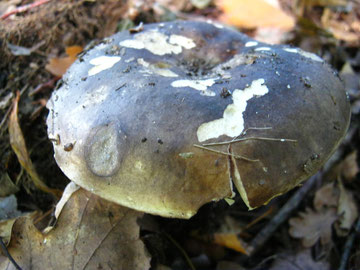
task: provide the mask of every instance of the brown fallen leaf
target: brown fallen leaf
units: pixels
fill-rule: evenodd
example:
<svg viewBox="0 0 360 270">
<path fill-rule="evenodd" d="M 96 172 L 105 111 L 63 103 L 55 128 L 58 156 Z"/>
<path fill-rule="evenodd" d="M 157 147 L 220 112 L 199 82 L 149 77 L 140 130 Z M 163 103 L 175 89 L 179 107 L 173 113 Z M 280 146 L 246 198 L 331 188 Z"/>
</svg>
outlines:
<svg viewBox="0 0 360 270">
<path fill-rule="evenodd" d="M 17 218 L 11 218 L 13 219 L 4 220 L 0 222 L 0 236 L 5 244 L 7 245 L 10 241 L 11 240 L 11 236 L 12 228 Z"/>
<path fill-rule="evenodd" d="M 144 270 L 150 268 L 150 260 L 143 243 L 139 238 L 139 227 L 136 220 L 142 213 L 109 202 L 87 191 L 80 189 L 73 194 L 61 212 L 56 227 L 46 235 L 38 231 L 33 224 L 33 215 L 18 218 L 13 226 L 12 238 L 8 247 L 9 252 L 22 269 L 52 270 L 75 269 L 79 270 L 86 269 L 129 269 Z M 0 270 L 14 269 L 8 259 L 0 255 Z"/>
<path fill-rule="evenodd" d="M 315 211 L 309 208 L 304 211 L 299 213 L 299 217 L 291 218 L 289 221 L 290 226 L 289 233 L 292 237 L 302 239 L 302 245 L 305 247 L 311 247 L 320 239 L 322 245 L 328 244 L 331 240 L 332 225 L 338 218 L 336 213 L 336 209 L 332 208 L 324 209 L 320 211 Z"/>
<path fill-rule="evenodd" d="M 225 23 L 241 28 L 251 28 L 249 29 L 260 27 L 271 27 L 278 28 L 286 30 L 291 30 L 295 25 L 295 19 L 287 14 L 281 9 L 279 5 L 273 5 L 268 2 L 270 1 L 262 0 L 219 0 L 215 3 L 224 13 L 220 20 Z"/>
<path fill-rule="evenodd" d="M 80 46 L 70 46 L 65 49 L 68 56 L 60 58 L 53 58 L 49 60 L 49 63 L 45 66 L 46 70 L 56 76 L 61 77 L 71 65 L 77 59 L 77 55 L 84 49 Z"/>
<path fill-rule="evenodd" d="M 321 261 L 316 261 L 312 258 L 311 251 L 308 249 L 305 250 L 300 252 L 296 254 L 285 254 L 278 256 L 277 257 L 277 258 L 270 269 L 271 270 L 298 270 L 302 269 L 311 270 L 329 270 L 331 266 L 327 263 L 329 262 Z"/>
<path fill-rule="evenodd" d="M 339 228 L 344 231 L 342 235 L 347 235 L 347 234 L 356 220 L 358 216 L 358 211 L 357 206 L 352 193 L 345 189 L 341 181 L 338 181 L 339 185 L 340 193 L 339 198 L 339 202 L 337 210 L 337 214 L 340 216 L 339 221 L 340 223 Z M 338 229 L 337 231 L 338 235 L 341 234 Z"/>
<path fill-rule="evenodd" d="M 51 193 L 57 197 L 61 197 L 61 191 L 49 188 L 41 179 L 34 167 L 28 153 L 25 142 L 24 137 L 19 124 L 18 115 L 18 103 L 20 98 L 20 94 L 18 91 L 16 97 L 13 102 L 13 107 L 9 119 L 9 125 L 8 125 L 10 141 L 11 146 L 17 157 L 22 167 L 24 168 L 31 178 L 35 186 L 39 189 L 45 192 Z"/>
<path fill-rule="evenodd" d="M 357 163 L 357 151 L 354 151 L 351 153 L 342 161 L 341 166 L 341 175 L 342 175 L 344 180 L 348 182 L 349 182 L 355 179 L 356 176 L 359 172 L 360 171 Z"/>
<path fill-rule="evenodd" d="M 315 210 L 320 211 L 325 208 L 334 207 L 332 208 L 337 208 L 338 205 L 339 195 L 338 189 L 335 187 L 333 183 L 328 183 L 316 191 L 313 203 L 314 205 Z"/>
<path fill-rule="evenodd" d="M 238 252 L 248 255 L 248 252 L 245 245 L 241 240 L 236 234 L 226 233 L 215 233 L 214 236 L 214 243 L 215 243 L 224 247 L 229 248 Z"/>
</svg>

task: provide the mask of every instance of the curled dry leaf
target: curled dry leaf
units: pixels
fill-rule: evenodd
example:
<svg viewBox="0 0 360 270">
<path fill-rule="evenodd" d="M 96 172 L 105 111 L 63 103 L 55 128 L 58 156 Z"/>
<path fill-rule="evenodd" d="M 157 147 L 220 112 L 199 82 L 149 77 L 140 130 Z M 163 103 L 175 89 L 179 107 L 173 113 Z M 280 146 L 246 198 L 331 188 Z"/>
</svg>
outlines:
<svg viewBox="0 0 360 270">
<path fill-rule="evenodd" d="M 4 220 L 0 222 L 0 236 L 6 245 L 10 242 L 11 236 L 12 228 L 16 220 L 16 218 L 11 218 L 13 219 Z M 1 262 L 1 258 L 0 260 Z M 1 266 L 0 268 L 1 270 Z"/>
<path fill-rule="evenodd" d="M 40 177 L 36 171 L 30 158 L 27 150 L 25 140 L 19 124 L 18 113 L 18 103 L 20 98 L 20 94 L 18 91 L 16 97 L 13 102 L 13 107 L 10 115 L 8 128 L 9 130 L 10 144 L 18 159 L 20 164 L 24 168 L 31 178 L 35 186 L 39 189 L 45 192 L 51 193 L 57 197 L 60 197 L 61 193 L 59 190 L 51 189 L 42 181 Z"/>
<path fill-rule="evenodd" d="M 23 269 L 51 270 L 76 269 L 150 269 L 150 259 L 147 254 L 143 243 L 139 238 L 139 227 L 136 222 L 141 213 L 120 206 L 102 199 L 80 188 L 80 190 L 76 191 L 62 210 L 56 227 L 45 236 L 34 227 L 32 216 L 28 216 L 17 219 L 13 227 L 12 236 L 8 249 L 15 260 Z M 0 256 L 0 270 L 13 269 L 11 264 L 7 258 Z"/>
<path fill-rule="evenodd" d="M 282 256 L 278 256 L 270 270 L 297 270 L 301 269 L 312 270 L 329 270 L 330 268 L 329 264 L 327 262 L 323 261 L 316 261 L 312 258 L 311 253 L 309 249 L 300 252 L 294 255 L 292 254 L 283 254 Z"/>
<path fill-rule="evenodd" d="M 66 48 L 66 53 L 68 56 L 60 58 L 54 58 L 50 59 L 48 64 L 45 66 L 46 70 L 56 76 L 61 77 L 71 65 L 77 58 L 77 55 L 84 49 L 80 46 L 71 46 Z"/>
<path fill-rule="evenodd" d="M 314 208 L 319 212 L 328 208 L 336 210 L 339 217 L 339 223 L 337 229 L 337 234 L 342 236 L 346 235 L 351 228 L 355 221 L 358 216 L 358 210 L 352 194 L 351 192 L 345 189 L 341 181 L 339 179 L 337 187 L 332 183 L 325 185 L 316 192 L 314 200 Z"/>
<path fill-rule="evenodd" d="M 291 218 L 289 221 L 290 227 L 289 232 L 292 237 L 302 239 L 302 243 L 304 247 L 311 247 L 320 239 L 322 244 L 324 245 L 330 242 L 331 238 L 332 225 L 336 221 L 338 217 L 336 213 L 336 210 L 332 208 L 324 209 L 320 211 L 315 211 L 309 208 L 308 208 L 303 212 L 299 213 L 299 217 Z"/>
</svg>

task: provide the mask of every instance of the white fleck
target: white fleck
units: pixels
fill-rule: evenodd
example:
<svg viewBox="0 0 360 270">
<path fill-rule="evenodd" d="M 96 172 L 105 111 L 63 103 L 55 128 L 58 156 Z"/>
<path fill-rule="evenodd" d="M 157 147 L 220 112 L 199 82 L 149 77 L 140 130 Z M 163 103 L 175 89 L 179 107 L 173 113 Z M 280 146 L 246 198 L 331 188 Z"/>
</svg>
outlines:
<svg viewBox="0 0 360 270">
<path fill-rule="evenodd" d="M 245 45 L 245 47 L 251 47 L 259 45 L 258 44 L 258 42 L 254 41 L 248 41 Z"/>
<path fill-rule="evenodd" d="M 43 241 L 43 244 L 46 244 L 47 243 L 47 239 L 46 237 Z"/>
<path fill-rule="evenodd" d="M 129 63 L 135 60 L 135 58 L 133 57 L 130 58 L 125 60 L 126 63 Z"/>
<path fill-rule="evenodd" d="M 199 142 L 202 142 L 210 139 L 217 138 L 222 135 L 226 135 L 230 137 L 235 137 L 240 135 L 244 128 L 244 124 L 243 113 L 245 112 L 247 105 L 247 101 L 251 99 L 256 96 L 262 96 L 268 93 L 269 90 L 265 84 L 264 86 L 265 80 L 263 79 L 258 79 L 253 81 L 249 87 L 243 90 L 235 89 L 232 95 L 233 103 L 228 105 L 224 111 L 223 118 L 217 119 L 200 125 L 197 131 L 197 135 Z"/>
<path fill-rule="evenodd" d="M 140 58 L 137 60 L 138 64 L 139 64 L 148 69 L 145 70 L 146 73 L 154 74 L 153 73 L 166 77 L 178 77 L 178 75 L 169 69 L 165 68 L 160 68 L 153 64 L 151 64 L 147 62 L 142 58 Z"/>
<path fill-rule="evenodd" d="M 177 54 L 181 53 L 183 48 L 190 49 L 196 46 L 192 39 L 188 38 L 184 36 L 176 35 L 171 35 L 170 38 L 166 35 L 155 30 L 135 34 L 133 39 L 125 40 L 120 42 L 119 44 L 124 47 L 136 49 L 145 49 L 156 55 Z"/>
<path fill-rule="evenodd" d="M 57 220 L 63 208 L 74 192 L 76 192 L 80 187 L 73 182 L 71 182 L 66 186 L 61 198 L 60 199 L 55 208 L 54 215 Z"/>
<path fill-rule="evenodd" d="M 171 44 L 180 46 L 185 48 L 186 49 L 190 49 L 196 47 L 196 45 L 193 40 L 184 36 L 178 35 L 174 35 L 174 34 L 170 36 L 169 43 Z"/>
<path fill-rule="evenodd" d="M 11 100 L 12 99 L 14 94 L 11 92 L 9 92 L 5 97 L 4 96 L 0 102 L 0 109 L 4 109 L 10 104 Z"/>
<path fill-rule="evenodd" d="M 160 27 L 164 27 L 165 26 L 164 23 L 160 23 L 159 26 Z"/>
<path fill-rule="evenodd" d="M 139 160 L 135 162 L 135 168 L 140 171 L 143 171 L 144 170 L 144 166 L 142 162 Z"/>
<path fill-rule="evenodd" d="M 280 139 L 281 142 L 285 142 L 285 139 Z"/>
<path fill-rule="evenodd" d="M 280 73 L 277 71 L 275 71 L 276 75 L 280 76 Z"/>
<path fill-rule="evenodd" d="M 211 86 L 212 86 L 217 78 L 212 78 L 214 79 L 196 80 L 177 80 L 172 82 L 171 85 L 171 86 L 176 87 L 190 87 L 203 92 L 201 92 L 202 95 L 211 96 L 215 96 L 215 94 L 213 91 L 206 89 Z"/>
<path fill-rule="evenodd" d="M 235 202 L 235 200 L 230 198 L 224 198 L 225 202 L 230 206 L 234 204 Z"/>
<path fill-rule="evenodd" d="M 264 167 L 262 168 L 264 172 L 268 172 L 268 168 L 266 167 Z"/>
<path fill-rule="evenodd" d="M 102 43 L 98 44 L 96 47 L 95 45 L 95 49 L 99 50 L 103 50 L 109 45 L 105 43 Z"/>
<path fill-rule="evenodd" d="M 256 48 L 255 51 L 269 51 L 272 49 L 269 47 L 258 47 L 260 48 Z"/>
<path fill-rule="evenodd" d="M 140 59 L 137 59 L 138 64 L 139 64 L 145 67 L 149 67 L 151 65 L 142 58 L 138 58 Z"/>
<path fill-rule="evenodd" d="M 217 28 L 222 29 L 225 27 L 223 25 L 215 22 L 209 19 L 205 21 L 209 24 L 215 25 L 214 26 Z"/>
<path fill-rule="evenodd" d="M 89 61 L 91 65 L 93 65 L 95 66 L 88 70 L 88 76 L 91 76 L 101 72 L 102 71 L 111 68 L 118 62 L 121 60 L 121 57 L 115 56 L 99 56 L 101 57 L 94 58 Z"/>
<path fill-rule="evenodd" d="M 288 84 L 287 87 L 289 89 L 292 87 Z"/>
<path fill-rule="evenodd" d="M 307 58 L 309 58 L 315 61 L 322 62 L 323 62 L 323 59 L 316 55 L 316 54 L 301 50 L 302 49 L 296 48 L 285 48 L 282 50 L 292 53 L 297 53 Z"/>
</svg>

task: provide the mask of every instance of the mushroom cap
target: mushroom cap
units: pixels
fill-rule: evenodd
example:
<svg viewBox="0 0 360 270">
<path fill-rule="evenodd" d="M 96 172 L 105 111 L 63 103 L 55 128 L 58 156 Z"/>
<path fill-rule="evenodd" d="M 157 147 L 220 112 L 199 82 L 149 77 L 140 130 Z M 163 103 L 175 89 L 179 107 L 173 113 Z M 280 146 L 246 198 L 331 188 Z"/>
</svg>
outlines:
<svg viewBox="0 0 360 270">
<path fill-rule="evenodd" d="M 48 103 L 49 115 L 47 120 L 49 137 L 54 139 L 55 158 L 60 168 L 72 181 L 106 199 L 137 210 L 168 217 L 189 218 L 205 203 L 234 196 L 233 183 L 249 208 L 255 208 L 266 203 L 272 198 L 288 191 L 316 172 L 330 156 L 343 138 L 349 124 L 350 112 L 349 102 L 343 86 L 337 75 L 320 57 L 293 47 L 260 43 L 234 30 L 212 23 L 185 21 L 145 25 L 137 34 L 124 31 L 105 39 L 96 46 L 85 51 L 67 72 L 59 89 L 55 90 Z"/>
</svg>

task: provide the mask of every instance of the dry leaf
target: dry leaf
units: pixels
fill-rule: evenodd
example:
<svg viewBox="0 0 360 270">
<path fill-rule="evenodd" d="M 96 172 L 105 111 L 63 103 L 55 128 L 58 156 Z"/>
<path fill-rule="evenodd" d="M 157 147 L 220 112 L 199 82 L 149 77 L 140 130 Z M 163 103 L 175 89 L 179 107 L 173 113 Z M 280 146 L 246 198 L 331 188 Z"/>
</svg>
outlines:
<svg viewBox="0 0 360 270">
<path fill-rule="evenodd" d="M 357 151 L 353 151 L 352 153 L 347 156 L 346 157 L 342 162 L 341 167 L 341 173 L 344 178 L 344 180 L 349 181 L 354 180 L 354 179 L 359 172 L 359 168 L 357 162 Z"/>
<path fill-rule="evenodd" d="M 5 220 L 0 222 L 0 236 L 6 245 L 10 242 L 12 233 L 12 228 L 14 224 L 17 219 L 18 218 L 13 218 L 11 219 Z M 0 261 L 1 263 L 1 258 Z M 1 266 L 0 268 L 1 270 Z"/>
<path fill-rule="evenodd" d="M 236 234 L 224 233 L 215 233 L 214 236 L 214 243 L 236 251 L 244 254 L 248 255 L 248 251 L 247 251 L 245 246 L 243 242 L 238 238 Z"/>
<path fill-rule="evenodd" d="M 345 230 L 346 234 L 351 228 L 358 216 L 358 210 L 354 199 L 352 194 L 344 188 L 344 187 L 341 181 L 339 181 L 339 187 L 340 191 L 339 202 L 337 212 L 340 217 L 339 219 L 340 223 L 340 229 Z"/>
<path fill-rule="evenodd" d="M 311 247 L 320 239 L 322 244 L 324 245 L 330 242 L 331 238 L 332 225 L 338 218 L 337 214 L 335 209 L 331 208 L 320 211 L 315 211 L 309 208 L 307 208 L 304 212 L 300 212 L 299 215 L 300 217 L 291 218 L 289 221 L 290 227 L 289 232 L 292 237 L 302 239 L 302 243 L 304 247 Z"/>
<path fill-rule="evenodd" d="M 66 48 L 66 54 L 69 56 L 60 58 L 54 58 L 50 59 L 48 64 L 45 66 L 46 70 L 56 76 L 61 77 L 71 65 L 77 59 L 77 55 L 84 49 L 80 46 L 71 46 Z"/>
<path fill-rule="evenodd" d="M 144 270 L 150 268 L 150 259 L 147 254 L 143 243 L 139 238 L 139 227 L 136 222 L 141 213 L 104 200 L 84 190 L 82 189 L 75 192 L 63 209 L 58 220 L 57 226 L 48 234 L 44 235 L 37 230 L 33 223 L 32 216 L 18 218 L 13 226 L 12 237 L 8 250 L 15 260 L 23 269 L 52 270 L 74 269 L 78 270 L 85 269 L 129 269 Z M 0 269 L 14 269 L 6 257 L 0 256 Z"/>
<path fill-rule="evenodd" d="M 45 192 L 51 193 L 57 197 L 61 197 L 61 191 L 49 188 L 41 179 L 34 167 L 28 153 L 22 131 L 19 124 L 18 115 L 18 103 L 20 98 L 20 94 L 18 91 L 16 97 L 13 102 L 13 107 L 9 119 L 9 125 L 8 125 L 10 141 L 11 146 L 17 157 L 22 167 L 24 168 L 31 178 L 35 186 L 39 189 Z"/>
<path fill-rule="evenodd" d="M 295 22 L 294 18 L 288 15 L 277 5 L 271 3 L 275 1 L 257 0 L 217 0 L 216 4 L 224 13 L 221 19 L 222 22 L 241 28 L 246 28 L 269 27 L 280 28 L 286 30 L 290 30 L 294 28 Z"/>
<path fill-rule="evenodd" d="M 314 208 L 318 211 L 320 211 L 324 208 L 328 208 L 330 207 L 337 208 L 338 205 L 339 195 L 337 188 L 335 188 L 333 183 L 330 183 L 323 186 L 319 189 L 316 191 L 313 204 L 314 204 Z"/>
<path fill-rule="evenodd" d="M 293 255 L 289 254 L 279 255 L 270 269 L 271 270 L 299 270 L 301 269 L 306 270 L 329 270 L 330 268 L 329 264 L 327 262 L 323 261 L 316 261 L 313 259 L 311 255 L 311 251 L 308 249 Z"/>
</svg>

